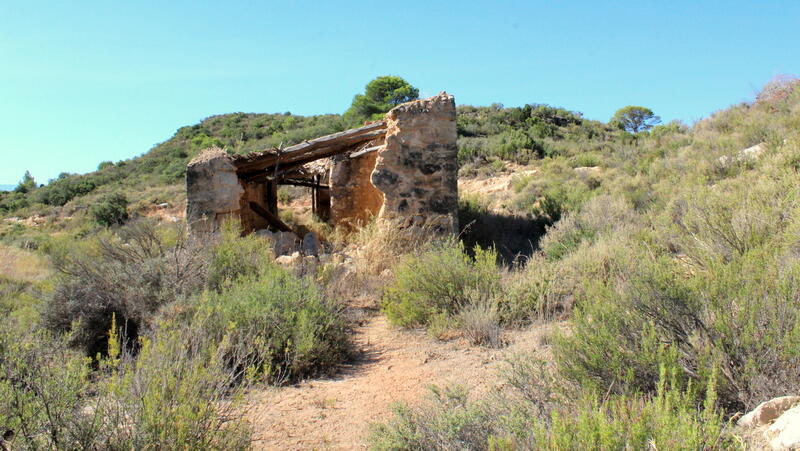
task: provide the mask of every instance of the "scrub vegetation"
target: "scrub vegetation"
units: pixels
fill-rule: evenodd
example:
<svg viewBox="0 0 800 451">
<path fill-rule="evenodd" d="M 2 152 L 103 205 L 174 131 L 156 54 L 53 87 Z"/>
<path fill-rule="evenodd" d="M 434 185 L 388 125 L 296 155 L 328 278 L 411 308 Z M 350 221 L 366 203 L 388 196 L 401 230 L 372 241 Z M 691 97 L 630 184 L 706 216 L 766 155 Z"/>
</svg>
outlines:
<svg viewBox="0 0 800 451">
<path fill-rule="evenodd" d="M 585 119 L 578 113 L 545 105 L 458 107 L 459 161 L 463 180 L 510 176 L 500 213 L 482 193 L 470 193 L 461 200 L 462 225 L 471 224 L 458 238 L 405 240 L 391 224 L 371 223 L 354 233 L 326 230 L 334 249 L 358 248 L 350 273 L 332 261 L 300 276 L 275 263 L 270 242 L 255 235 L 240 237 L 234 223 L 212 240 L 189 237 L 183 223 L 165 224 L 143 217 L 153 204 L 175 203 L 186 161 L 212 144 L 237 153 L 289 144 L 349 127 L 352 117 L 237 114 L 215 116 L 179 132 L 141 157 L 117 163 L 103 162 L 95 173 L 62 176 L 40 187 L 27 173 L 16 190 L 0 194 L 0 314 L 0 427 L 15 431 L 14 449 L 143 449 L 245 449 L 252 433 L 244 420 L 247 390 L 255 386 L 287 384 L 331 373 L 359 351 L 350 342 L 347 301 L 367 293 L 396 328 L 427 329 L 432 340 L 462 337 L 474 346 L 503 347 L 509 330 L 559 321 L 548 362 L 525 352 L 507 361 L 503 388 L 476 399 L 460 386 L 432 387 L 427 402 L 397 405 L 390 419 L 374 425 L 368 442 L 373 449 L 397 450 L 642 449 L 737 449 L 742 442 L 730 419 L 772 397 L 796 393 L 800 384 L 800 201 L 800 85 L 792 78 L 768 85 L 755 101 L 732 106 L 690 126 L 676 122 L 635 128 Z M 530 221 L 530 253 L 510 259 L 497 225 L 504 214 Z M 393 100 L 367 94 L 353 100 L 359 115 L 371 115 L 376 104 Z M 417 95 L 389 78 L 385 84 L 407 96 Z"/>
</svg>

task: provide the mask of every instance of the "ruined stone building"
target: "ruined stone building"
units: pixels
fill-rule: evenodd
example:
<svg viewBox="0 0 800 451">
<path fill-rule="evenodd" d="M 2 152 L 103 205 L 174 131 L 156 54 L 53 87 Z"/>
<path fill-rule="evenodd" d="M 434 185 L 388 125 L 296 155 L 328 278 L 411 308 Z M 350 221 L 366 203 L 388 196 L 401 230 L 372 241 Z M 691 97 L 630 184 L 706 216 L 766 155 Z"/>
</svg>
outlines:
<svg viewBox="0 0 800 451">
<path fill-rule="evenodd" d="M 286 232 L 290 228 L 278 218 L 277 188 L 280 184 L 311 187 L 313 212 L 321 219 L 336 225 L 356 224 L 375 217 L 397 220 L 404 227 L 430 227 L 443 232 L 457 232 L 457 173 L 456 114 L 454 98 L 443 92 L 436 96 L 399 105 L 387 113 L 384 118 L 361 127 L 310 140 L 282 149 L 272 149 L 244 155 L 229 155 L 221 149 L 207 150 L 189 163 L 187 170 L 187 219 L 194 232 L 214 232 L 226 218 L 239 219 L 245 233 L 263 229 Z"/>
</svg>

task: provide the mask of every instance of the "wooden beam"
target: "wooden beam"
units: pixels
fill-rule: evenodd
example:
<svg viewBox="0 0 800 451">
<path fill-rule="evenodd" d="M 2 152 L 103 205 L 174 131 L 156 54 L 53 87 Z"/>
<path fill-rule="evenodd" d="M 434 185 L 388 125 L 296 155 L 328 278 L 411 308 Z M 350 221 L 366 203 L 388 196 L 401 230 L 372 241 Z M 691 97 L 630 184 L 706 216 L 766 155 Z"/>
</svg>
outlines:
<svg viewBox="0 0 800 451">
<path fill-rule="evenodd" d="M 329 189 L 329 186 L 316 182 L 312 180 L 302 179 L 283 179 L 278 182 L 279 185 L 287 185 L 307 187 L 323 189 Z"/>
<path fill-rule="evenodd" d="M 304 163 L 336 154 L 357 143 L 373 139 L 386 133 L 386 125 L 383 120 L 366 126 L 325 136 L 291 146 L 278 151 L 255 152 L 247 155 L 234 158 L 234 163 L 240 175 L 255 171 L 264 170 L 279 164 Z"/>
<path fill-rule="evenodd" d="M 356 158 L 368 153 L 376 151 L 385 147 L 385 145 L 377 145 L 379 146 L 375 146 L 360 150 L 356 152 L 351 153 L 349 156 L 350 159 Z"/>
<path fill-rule="evenodd" d="M 289 232 L 293 232 L 292 229 L 277 217 L 257 203 L 251 201 L 249 204 L 250 208 L 257 214 L 266 220 L 269 224 L 275 228 L 280 231 Z"/>
</svg>

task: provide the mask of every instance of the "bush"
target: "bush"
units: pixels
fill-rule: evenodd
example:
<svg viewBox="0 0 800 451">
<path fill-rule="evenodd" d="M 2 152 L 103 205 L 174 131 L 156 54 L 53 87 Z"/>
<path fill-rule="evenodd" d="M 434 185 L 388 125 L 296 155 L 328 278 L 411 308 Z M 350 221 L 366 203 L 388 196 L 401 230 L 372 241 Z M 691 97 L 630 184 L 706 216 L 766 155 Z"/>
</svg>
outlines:
<svg viewBox="0 0 800 451">
<path fill-rule="evenodd" d="M 30 335 L 12 335 L 0 329 L 0 395 L 6 402 L 0 404 L 0 425 L 15 431 L 14 449 L 146 449 L 157 445 L 159 449 L 247 449 L 250 443 L 249 432 L 241 419 L 241 389 L 232 389 L 233 374 L 218 365 L 214 348 L 185 331 L 165 328 L 154 338 L 144 340 L 137 360 L 118 349 L 110 355 L 122 356 L 121 360 L 105 360 L 101 367 L 105 371 L 92 373 L 89 360 L 69 350 L 62 340 L 41 332 Z"/>
<path fill-rule="evenodd" d="M 90 207 L 89 212 L 95 222 L 106 227 L 123 224 L 128 218 L 127 208 L 128 204 L 127 198 L 123 195 L 117 193 L 100 199 L 99 202 Z"/>
<path fill-rule="evenodd" d="M 225 355 L 238 357 L 227 360 L 245 364 L 253 377 L 272 383 L 280 383 L 327 372 L 344 359 L 350 347 L 343 318 L 337 306 L 325 300 L 309 281 L 297 278 L 275 264 L 271 263 L 260 268 L 259 275 L 240 278 L 220 292 L 207 291 L 196 306 L 191 307 L 196 311 L 191 322 L 203 325 L 203 335 L 220 344 L 221 350 Z"/>
<path fill-rule="evenodd" d="M 696 405 L 697 394 L 691 389 L 683 390 L 675 375 L 662 368 L 657 391 L 654 396 L 614 396 L 600 398 L 598 394 L 588 394 L 574 401 L 563 399 L 556 405 L 550 398 L 553 394 L 540 386 L 554 383 L 549 377 L 542 381 L 537 365 L 529 365 L 530 359 L 523 358 L 524 363 L 514 362 L 515 375 L 509 381 L 511 392 L 482 402 L 469 402 L 465 391 L 457 387 L 432 388 L 433 395 L 427 403 L 416 407 L 400 405 L 394 407 L 393 416 L 388 422 L 374 425 L 369 438 L 372 450 L 451 450 L 458 449 L 491 450 L 541 449 L 554 450 L 594 449 L 601 450 L 654 449 L 686 450 L 709 449 L 730 449 L 736 443 L 725 429 L 721 416 L 715 405 L 716 396 L 712 377 L 701 408 Z M 528 378 L 535 378 L 533 385 L 529 384 Z"/>
<path fill-rule="evenodd" d="M 199 449 L 244 450 L 250 448 L 250 433 L 247 423 L 242 419 L 244 412 L 242 402 L 245 386 L 239 383 L 244 379 L 239 369 L 244 368 L 245 361 L 225 352 L 224 343 L 203 335 L 197 325 L 187 327 L 163 322 L 154 337 L 143 340 L 141 350 L 135 359 L 123 352 L 121 362 L 109 361 L 111 375 L 99 384 L 101 396 L 97 403 L 95 414 L 102 419 L 102 441 L 94 447 L 112 449 L 146 449 L 156 445 L 161 449 Z"/>
<path fill-rule="evenodd" d="M 492 418 L 482 405 L 474 405 L 467 402 L 467 391 L 457 385 L 444 388 L 430 387 L 431 396 L 428 404 L 416 409 L 400 404 L 393 406 L 393 418 L 387 423 L 374 425 L 369 436 L 370 450 L 392 450 L 403 451 L 430 450 L 487 449 L 487 440 L 493 429 Z"/>
<path fill-rule="evenodd" d="M 133 346 L 138 335 L 153 328 L 156 314 L 160 307 L 200 292 L 205 282 L 206 266 L 205 260 L 206 252 L 205 243 L 188 236 L 186 229 L 160 230 L 151 222 L 142 221 L 119 229 L 117 235 L 105 234 L 82 245 L 60 242 L 51 245 L 50 251 L 55 267 L 62 276 L 54 290 L 47 298 L 42 319 L 44 326 L 56 332 L 69 332 L 70 343 L 85 350 L 90 357 L 107 350 L 106 335 L 114 314 L 125 330 L 126 341 Z"/>
<path fill-rule="evenodd" d="M 385 289 L 382 301 L 382 308 L 391 322 L 404 327 L 422 326 L 427 325 L 436 316 L 442 314 L 453 317 L 470 304 L 471 296 L 477 295 L 484 299 L 493 299 L 500 288 L 500 274 L 496 266 L 497 254 L 492 250 L 475 249 L 475 256 L 474 260 L 467 255 L 462 244 L 454 240 L 447 240 L 433 244 L 419 255 L 407 257 L 395 271 L 395 280 Z"/>
<path fill-rule="evenodd" d="M 574 315 L 572 333 L 556 340 L 556 356 L 562 373 L 577 384 L 597 390 L 624 394 L 655 391 L 659 376 L 654 369 L 660 365 L 681 368 L 681 375 L 699 388 L 714 366 L 720 367 L 719 394 L 721 405 L 731 411 L 752 408 L 761 401 L 793 390 L 800 381 L 796 372 L 786 370 L 800 365 L 799 317 L 800 309 L 794 300 L 800 268 L 797 263 L 777 270 L 776 263 L 759 255 L 751 255 L 732 264 L 718 264 L 695 276 L 688 276 L 679 261 L 663 257 L 653 259 L 640 254 L 614 269 L 610 278 L 595 282 L 581 299 Z"/>
<path fill-rule="evenodd" d="M 242 237 L 240 235 L 240 227 L 238 222 L 228 221 L 223 225 L 218 242 L 214 244 L 208 264 L 207 284 L 211 289 L 219 290 L 240 278 L 253 276 L 259 273 L 262 267 L 272 264 L 273 252 L 271 243 L 267 240 L 252 234 Z"/>
</svg>

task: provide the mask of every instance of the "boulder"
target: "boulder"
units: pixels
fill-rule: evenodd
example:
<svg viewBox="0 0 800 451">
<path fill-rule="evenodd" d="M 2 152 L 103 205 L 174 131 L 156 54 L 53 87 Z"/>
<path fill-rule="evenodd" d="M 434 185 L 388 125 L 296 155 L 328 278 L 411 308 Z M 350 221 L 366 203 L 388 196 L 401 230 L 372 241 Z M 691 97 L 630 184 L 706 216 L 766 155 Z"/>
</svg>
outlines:
<svg viewBox="0 0 800 451">
<path fill-rule="evenodd" d="M 766 401 L 760 404 L 754 409 L 739 419 L 738 425 L 744 427 L 757 427 L 767 424 L 780 416 L 786 411 L 800 403 L 800 396 L 783 396 Z"/>
<path fill-rule="evenodd" d="M 302 253 L 307 256 L 312 256 L 316 257 L 319 256 L 320 243 L 317 234 L 313 232 L 308 232 L 303 238 L 301 248 Z"/>
<path fill-rule="evenodd" d="M 281 255 L 276 258 L 275 262 L 280 265 L 286 267 L 292 268 L 297 266 L 302 262 L 302 258 L 299 252 L 295 252 L 291 255 Z"/>
<path fill-rule="evenodd" d="M 276 256 L 289 255 L 298 250 L 298 238 L 293 232 L 275 232 L 272 236 L 274 251 Z"/>
<path fill-rule="evenodd" d="M 767 430 L 765 436 L 769 441 L 770 447 L 774 450 L 779 451 L 800 449 L 800 406 L 796 406 L 782 413 Z"/>
</svg>

